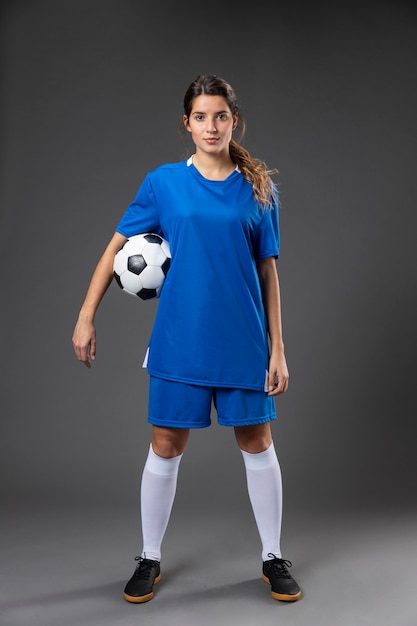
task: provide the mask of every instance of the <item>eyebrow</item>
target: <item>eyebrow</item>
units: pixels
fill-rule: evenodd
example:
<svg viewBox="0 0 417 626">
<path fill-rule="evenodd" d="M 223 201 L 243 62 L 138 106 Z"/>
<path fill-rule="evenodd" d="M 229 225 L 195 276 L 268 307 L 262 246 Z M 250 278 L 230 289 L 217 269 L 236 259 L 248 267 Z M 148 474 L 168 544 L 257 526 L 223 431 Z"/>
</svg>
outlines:
<svg viewBox="0 0 417 626">
<path fill-rule="evenodd" d="M 191 115 L 203 115 L 208 114 L 205 112 L 197 111 L 193 111 Z M 220 110 L 215 113 L 215 115 L 226 113 L 230 113 L 229 112 L 228 110 Z"/>
</svg>

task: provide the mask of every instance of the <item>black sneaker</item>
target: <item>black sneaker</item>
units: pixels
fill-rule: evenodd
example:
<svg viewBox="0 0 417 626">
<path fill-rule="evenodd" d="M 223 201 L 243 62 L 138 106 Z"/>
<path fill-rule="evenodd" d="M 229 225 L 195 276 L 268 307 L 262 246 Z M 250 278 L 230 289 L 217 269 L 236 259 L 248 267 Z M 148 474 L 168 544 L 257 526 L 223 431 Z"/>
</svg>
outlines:
<svg viewBox="0 0 417 626">
<path fill-rule="evenodd" d="M 153 586 L 159 582 L 161 578 L 160 567 L 160 563 L 157 561 L 144 558 L 139 556 L 134 559 L 139 561 L 137 566 L 133 575 L 126 585 L 124 592 L 124 597 L 127 601 L 135 603 L 141 603 L 146 602 L 152 599 L 154 595 L 153 590 Z"/>
<path fill-rule="evenodd" d="M 297 583 L 289 573 L 287 568 L 292 566 L 292 562 L 277 557 L 273 554 L 269 552 L 268 556 L 272 559 L 263 562 L 263 566 L 262 577 L 265 582 L 271 585 L 271 594 L 274 599 L 285 601 L 297 601 L 301 596 L 301 591 Z"/>
</svg>

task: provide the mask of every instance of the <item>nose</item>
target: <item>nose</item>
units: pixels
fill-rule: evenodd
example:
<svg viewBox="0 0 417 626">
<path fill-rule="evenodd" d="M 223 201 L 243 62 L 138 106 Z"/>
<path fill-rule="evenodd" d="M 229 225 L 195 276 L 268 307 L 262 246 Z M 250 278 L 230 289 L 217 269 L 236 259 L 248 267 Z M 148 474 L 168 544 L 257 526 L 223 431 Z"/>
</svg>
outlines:
<svg viewBox="0 0 417 626">
<path fill-rule="evenodd" d="M 208 132 L 213 133 L 217 133 L 217 129 L 215 121 L 215 118 L 210 119 L 209 117 L 207 127 Z"/>
</svg>

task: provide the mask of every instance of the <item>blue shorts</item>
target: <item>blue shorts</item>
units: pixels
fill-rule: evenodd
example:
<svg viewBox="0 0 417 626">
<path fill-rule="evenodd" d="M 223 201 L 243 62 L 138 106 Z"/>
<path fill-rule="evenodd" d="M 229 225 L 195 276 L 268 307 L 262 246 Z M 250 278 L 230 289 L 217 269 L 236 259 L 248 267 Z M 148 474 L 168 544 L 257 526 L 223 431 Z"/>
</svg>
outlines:
<svg viewBox="0 0 417 626">
<path fill-rule="evenodd" d="M 253 425 L 268 422 L 276 419 L 274 398 L 261 391 L 243 389 L 200 386 L 162 379 L 151 376 L 149 390 L 148 422 L 157 426 L 183 428 L 202 428 L 210 426 L 212 402 L 217 412 L 218 424 L 225 426 L 242 426 Z"/>
</svg>

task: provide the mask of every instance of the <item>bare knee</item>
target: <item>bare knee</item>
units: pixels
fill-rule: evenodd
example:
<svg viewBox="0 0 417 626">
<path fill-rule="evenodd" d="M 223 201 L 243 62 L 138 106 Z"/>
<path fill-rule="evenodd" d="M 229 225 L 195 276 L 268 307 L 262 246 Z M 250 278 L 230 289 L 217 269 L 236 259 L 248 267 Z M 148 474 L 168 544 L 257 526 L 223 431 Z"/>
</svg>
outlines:
<svg viewBox="0 0 417 626">
<path fill-rule="evenodd" d="M 235 436 L 240 449 L 250 453 L 259 453 L 268 449 L 272 442 L 272 436 L 269 422 L 264 424 L 259 424 L 251 426 L 235 427 Z"/>
<path fill-rule="evenodd" d="M 170 428 L 155 426 L 153 426 L 152 435 L 152 447 L 155 454 L 164 458 L 172 458 L 181 454 L 184 452 L 189 436 L 189 429 L 183 428 Z"/>
</svg>

